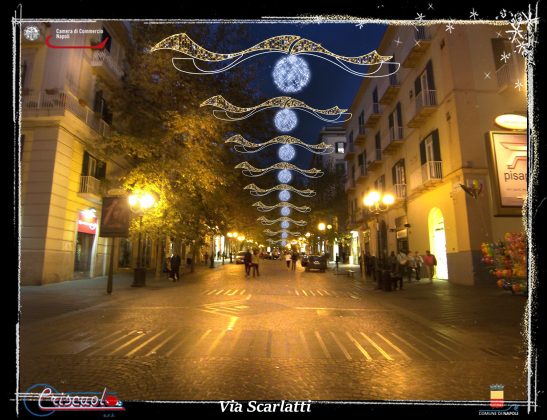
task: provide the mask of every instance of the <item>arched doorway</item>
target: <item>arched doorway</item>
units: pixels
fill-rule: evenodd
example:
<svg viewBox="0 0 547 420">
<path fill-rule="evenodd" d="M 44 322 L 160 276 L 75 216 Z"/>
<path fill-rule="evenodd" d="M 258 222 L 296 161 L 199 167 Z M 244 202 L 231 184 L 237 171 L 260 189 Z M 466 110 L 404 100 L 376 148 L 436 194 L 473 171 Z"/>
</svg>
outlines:
<svg viewBox="0 0 547 420">
<path fill-rule="evenodd" d="M 447 259 L 446 250 L 446 240 L 444 222 L 444 218 L 440 209 L 435 207 L 430 210 L 428 218 L 429 240 L 431 253 L 434 254 L 437 260 L 436 277 L 440 279 L 448 279 Z"/>
</svg>

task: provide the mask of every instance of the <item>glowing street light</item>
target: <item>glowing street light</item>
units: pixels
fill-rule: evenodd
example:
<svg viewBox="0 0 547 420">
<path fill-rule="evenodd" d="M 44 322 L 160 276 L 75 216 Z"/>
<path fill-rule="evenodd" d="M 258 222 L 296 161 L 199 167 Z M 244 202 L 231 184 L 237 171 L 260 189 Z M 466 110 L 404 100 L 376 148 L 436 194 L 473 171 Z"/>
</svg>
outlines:
<svg viewBox="0 0 547 420">
<path fill-rule="evenodd" d="M 383 246 L 382 239 L 379 232 L 379 215 L 389 210 L 390 206 L 396 201 L 393 195 L 388 193 L 382 196 L 378 191 L 372 191 L 364 197 L 363 202 L 366 207 L 371 214 L 375 215 L 376 220 L 376 224 L 378 243 L 378 254 L 379 258 L 383 258 L 382 251 L 383 253 Z M 361 258 L 362 263 L 365 258 Z"/>
</svg>

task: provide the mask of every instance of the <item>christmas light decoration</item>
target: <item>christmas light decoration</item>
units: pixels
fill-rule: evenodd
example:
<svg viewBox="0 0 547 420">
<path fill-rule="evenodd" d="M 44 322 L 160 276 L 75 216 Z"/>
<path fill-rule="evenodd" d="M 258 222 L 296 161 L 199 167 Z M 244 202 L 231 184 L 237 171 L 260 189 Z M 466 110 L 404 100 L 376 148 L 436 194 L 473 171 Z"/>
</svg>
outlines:
<svg viewBox="0 0 547 420">
<path fill-rule="evenodd" d="M 248 118 L 258 112 L 271 108 L 282 108 L 283 110 L 296 109 L 312 114 L 317 118 L 327 122 L 344 122 L 349 120 L 352 114 L 345 109 L 341 109 L 337 106 L 326 109 L 317 109 L 309 106 L 300 100 L 286 96 L 272 98 L 254 107 L 239 107 L 234 105 L 229 102 L 221 95 L 217 95 L 207 99 L 199 107 L 211 106 L 219 109 L 213 110 L 213 114 L 216 118 L 227 121 L 236 121 Z M 332 118 L 325 118 L 320 115 L 330 116 Z M 284 113 L 285 118 L 288 118 L 288 114 Z"/>
<path fill-rule="evenodd" d="M 276 191 L 280 191 L 279 196 L 280 201 L 288 201 L 290 198 L 290 191 L 294 192 L 299 195 L 303 197 L 312 197 L 316 195 L 316 191 L 309 189 L 299 190 L 290 185 L 282 183 L 268 189 L 264 189 L 259 187 L 255 184 L 250 184 L 244 187 L 245 190 L 250 190 L 250 194 L 254 196 L 264 196 L 272 192 Z M 289 195 L 287 197 L 285 194 L 286 191 Z"/>
<path fill-rule="evenodd" d="M 281 246 L 285 247 L 287 244 L 286 240 L 281 240 Z"/>
<path fill-rule="evenodd" d="M 242 162 L 235 166 L 236 169 L 242 169 L 242 173 L 246 176 L 251 177 L 256 177 L 261 176 L 271 171 L 276 170 L 280 170 L 280 174 L 278 174 L 278 178 L 280 182 L 285 183 L 289 182 L 290 180 L 283 181 L 286 177 L 282 170 L 289 171 L 294 171 L 299 173 L 309 178 L 317 178 L 322 177 L 324 173 L 320 170 L 315 168 L 309 169 L 305 169 L 299 168 L 293 164 L 285 162 L 279 162 L 268 167 L 263 169 L 257 168 L 246 162 Z M 282 177 L 280 178 L 281 173 L 283 173 Z"/>
<path fill-rule="evenodd" d="M 190 74 L 216 74 L 232 68 L 253 57 L 268 53 L 282 53 L 292 55 L 309 55 L 323 59 L 352 74 L 362 77 L 376 77 L 383 64 L 389 61 L 392 57 L 379 55 L 375 50 L 369 53 L 355 57 L 342 56 L 329 51 L 316 42 L 294 35 L 282 35 L 269 38 L 247 49 L 233 53 L 218 53 L 212 52 L 202 47 L 195 42 L 185 32 L 169 36 L 150 48 L 150 52 L 161 50 L 170 50 L 182 53 L 190 58 L 172 57 L 172 64 L 179 71 Z M 202 62 L 217 63 L 232 60 L 222 67 L 216 69 L 208 70 L 200 68 L 195 60 Z M 346 63 L 357 66 L 367 66 L 378 65 L 377 69 L 373 71 L 360 72 L 349 67 Z M 190 60 L 197 71 L 190 71 L 179 67 L 178 63 L 184 64 Z M 397 71 L 399 67 L 399 63 L 393 63 L 397 65 Z M 387 76 L 391 73 L 381 76 Z"/>
<path fill-rule="evenodd" d="M 288 238 L 288 234 L 285 232 L 284 231 L 281 235 L 281 238 L 285 239 Z"/>
<path fill-rule="evenodd" d="M 280 213 L 283 216 L 289 216 L 291 212 L 291 209 L 288 207 L 286 206 L 281 208 Z"/>
<path fill-rule="evenodd" d="M 291 161 L 296 156 L 296 152 L 295 148 L 291 145 L 284 145 L 279 148 L 278 153 L 278 157 L 283 161 Z"/>
<path fill-rule="evenodd" d="M 289 132 L 293 130 L 297 126 L 298 122 L 298 118 L 296 114 L 293 110 L 289 109 L 282 109 L 275 114 L 274 120 L 274 124 L 278 130 L 278 131 L 283 132 Z"/>
<path fill-rule="evenodd" d="M 278 181 L 282 183 L 287 183 L 291 181 L 292 179 L 292 175 L 290 171 L 285 169 L 284 169 L 280 171 L 277 176 Z"/>
<path fill-rule="evenodd" d="M 288 208 L 293 209 L 302 213 L 309 213 L 312 209 L 308 206 L 297 206 L 289 202 L 279 202 L 274 205 L 270 206 L 266 205 L 260 201 L 259 201 L 252 204 L 253 207 L 257 207 L 257 210 L 264 212 L 268 212 L 278 208 Z"/>
<path fill-rule="evenodd" d="M 288 93 L 293 93 L 298 92 L 304 88 L 309 83 L 310 77 L 310 71 L 306 62 L 303 58 L 292 55 L 290 55 L 277 61 L 272 74 L 275 85 L 283 92 Z"/>
<path fill-rule="evenodd" d="M 231 143 L 235 144 L 234 149 L 241 153 L 253 153 L 258 152 L 269 146 L 278 144 L 287 145 L 298 146 L 316 154 L 329 154 L 334 152 L 334 146 L 323 142 L 315 145 L 308 144 L 297 138 L 287 135 L 277 136 L 263 143 L 254 143 L 247 140 L 242 136 L 238 134 L 230 137 L 224 143 Z"/>
<path fill-rule="evenodd" d="M 279 200 L 283 202 L 287 202 L 291 197 L 291 193 L 287 190 L 283 190 L 279 192 L 278 196 Z"/>
<path fill-rule="evenodd" d="M 262 231 L 269 236 L 273 236 L 278 235 L 284 232 L 288 233 L 290 235 L 295 236 L 299 236 L 302 234 L 299 232 L 294 232 L 286 230 L 274 231 L 273 231 L 269 229 L 266 229 Z"/>
<path fill-rule="evenodd" d="M 262 216 L 256 219 L 264 225 L 271 225 L 278 222 L 282 222 L 292 223 L 298 226 L 303 226 L 307 224 L 307 222 L 303 220 L 299 220 L 297 221 L 292 219 L 288 217 L 280 217 L 274 220 L 267 219 L 266 217 Z M 288 225 L 286 227 L 282 227 L 287 229 Z"/>
<path fill-rule="evenodd" d="M 288 221 L 284 221 L 280 223 L 280 226 L 284 229 L 290 228 L 289 227 L 289 223 Z"/>
</svg>

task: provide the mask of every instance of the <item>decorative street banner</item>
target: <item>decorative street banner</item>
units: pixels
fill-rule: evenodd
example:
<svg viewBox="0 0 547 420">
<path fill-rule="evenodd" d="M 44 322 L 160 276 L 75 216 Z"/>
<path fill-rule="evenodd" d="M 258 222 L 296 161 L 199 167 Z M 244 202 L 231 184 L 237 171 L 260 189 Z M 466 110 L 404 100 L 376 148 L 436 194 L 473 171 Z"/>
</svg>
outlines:
<svg viewBox="0 0 547 420">
<path fill-rule="evenodd" d="M 103 203 L 100 228 L 100 237 L 129 237 L 130 211 L 128 200 L 126 196 L 118 196 L 116 197 L 103 197 Z"/>
</svg>

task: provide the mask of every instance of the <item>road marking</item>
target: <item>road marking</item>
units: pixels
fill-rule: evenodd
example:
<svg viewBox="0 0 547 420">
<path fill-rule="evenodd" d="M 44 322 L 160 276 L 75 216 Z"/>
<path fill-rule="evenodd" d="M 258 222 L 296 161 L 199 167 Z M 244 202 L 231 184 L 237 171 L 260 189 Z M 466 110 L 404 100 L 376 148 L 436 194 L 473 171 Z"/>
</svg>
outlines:
<svg viewBox="0 0 547 420">
<path fill-rule="evenodd" d="M 296 295 L 300 296 L 300 295 L 299 291 L 295 289 L 295 291 Z"/>
<path fill-rule="evenodd" d="M 130 345 L 146 336 L 146 334 L 142 333 L 144 334 L 140 334 L 130 340 L 126 342 L 122 345 L 115 349 L 109 353 L 108 354 L 109 356 L 114 354 L 125 348 Z"/>
<path fill-rule="evenodd" d="M 430 356 L 420 350 L 411 344 L 406 340 L 396 334 L 397 333 L 391 332 L 391 334 L 412 349 L 426 358 L 426 359 L 431 361 L 432 359 Z"/>
<path fill-rule="evenodd" d="M 331 292 L 334 297 L 338 297 L 338 294 L 335 292 L 333 291 Z"/>
<path fill-rule="evenodd" d="M 224 289 L 221 289 L 220 291 L 215 294 L 216 295 L 220 295 L 223 291 L 224 293 Z"/>
<path fill-rule="evenodd" d="M 243 295 L 245 293 L 246 289 L 244 289 L 238 294 Z"/>
<path fill-rule="evenodd" d="M 452 338 L 446 334 L 442 333 L 438 331 L 436 331 L 434 332 L 442 338 L 455 344 L 456 345 L 463 346 L 462 343 L 459 342 Z"/>
<path fill-rule="evenodd" d="M 379 346 L 369 337 L 364 333 L 362 332 L 359 333 L 383 356 L 388 360 L 393 361 L 393 358 Z"/>
<path fill-rule="evenodd" d="M 315 295 L 312 290 L 309 290 L 309 293 L 313 295 L 314 297 Z"/>
<path fill-rule="evenodd" d="M 218 335 L 205 353 L 206 357 L 207 356 L 211 355 L 224 336 L 226 334 L 227 330 L 222 330 L 224 331 L 221 331 L 219 335 Z"/>
<path fill-rule="evenodd" d="M 352 358 L 348 351 L 346 349 L 336 336 L 334 333 L 335 332 L 330 331 L 330 334 L 333 338 L 340 349 L 341 349 L 345 356 L 348 360 L 352 360 Z"/>
<path fill-rule="evenodd" d="M 194 331 L 189 331 L 187 335 L 182 338 L 174 347 L 165 354 L 166 357 L 168 357 L 172 354 L 181 346 L 185 343 L 192 337 L 192 332 Z"/>
<path fill-rule="evenodd" d="M 190 349 L 186 352 L 185 357 L 188 357 L 199 345 L 211 332 L 213 330 L 209 329 L 196 341 L 196 342 L 191 349 Z"/>
<path fill-rule="evenodd" d="M 305 296 L 309 296 L 308 295 L 305 290 L 302 290 L 302 292 Z"/>
<path fill-rule="evenodd" d="M 326 294 L 326 295 L 331 296 L 329 292 L 325 290 L 322 291 Z"/>
<path fill-rule="evenodd" d="M 232 292 L 232 289 L 228 289 L 222 294 L 225 295 L 230 295 L 230 292 Z"/>
<path fill-rule="evenodd" d="M 145 356 L 149 356 L 155 353 L 162 347 L 179 333 L 179 331 L 175 331 L 175 332 L 161 342 L 148 352 Z"/>
<path fill-rule="evenodd" d="M 230 322 L 227 327 L 227 330 L 233 330 L 233 328 L 238 319 L 238 317 L 236 316 L 232 316 L 230 320 Z"/>
<path fill-rule="evenodd" d="M 299 335 L 304 347 L 306 352 L 308 355 L 308 357 L 311 357 L 311 353 L 306 339 L 302 330 L 299 330 Z"/>
<path fill-rule="evenodd" d="M 230 347 L 229 354 L 232 354 L 235 349 L 236 346 L 240 336 L 243 330 L 238 330 L 235 335 L 233 339 L 234 340 Z"/>
<path fill-rule="evenodd" d="M 217 290 L 218 289 L 213 289 L 213 290 L 208 292 L 207 295 L 210 295 L 216 292 Z"/>
<path fill-rule="evenodd" d="M 111 342 L 107 343 L 88 353 L 86 353 L 86 356 L 95 354 L 100 351 L 112 344 L 116 343 L 131 335 L 136 332 L 136 330 L 132 330 L 132 331 L 128 333 L 123 335 L 115 340 Z M 98 341 L 99 342 L 103 341 L 115 334 L 112 334 Z M 84 353 L 85 351 L 85 350 L 81 352 L 79 353 Z M 119 331 L 115 332 L 119 334 Z"/>
<path fill-rule="evenodd" d="M 401 349 L 393 343 L 378 332 L 376 332 L 377 335 L 385 341 L 386 341 L 386 343 L 392 347 L 402 355 L 405 359 L 410 360 L 412 359 Z"/>
<path fill-rule="evenodd" d="M 412 336 L 415 340 L 427 347 L 441 356 L 447 360 L 450 360 L 450 358 L 448 357 L 443 353 L 434 347 L 430 345 L 424 341 L 420 339 L 416 336 Z M 408 335 L 410 335 L 409 333 Z"/>
<path fill-rule="evenodd" d="M 457 354 L 459 354 L 459 351 L 443 343 L 432 337 L 427 337 L 429 338 L 433 341 L 440 345 L 440 346 L 444 347 L 448 350 L 453 352 Z"/>
<path fill-rule="evenodd" d="M 366 358 L 368 360 L 372 360 L 372 358 L 369 354 L 360 344 L 350 333 L 346 331 L 346 334 L 350 340 L 358 349 Z"/>
<path fill-rule="evenodd" d="M 315 291 L 321 296 L 322 296 L 324 295 L 320 292 L 322 291 L 317 290 Z"/>
<path fill-rule="evenodd" d="M 315 331 L 315 335 L 323 351 L 323 352 L 327 358 L 332 358 L 332 357 L 329 352 L 325 345 L 325 344 L 320 335 L 318 331 Z"/>
<path fill-rule="evenodd" d="M 166 330 L 163 330 L 161 331 L 150 338 L 129 352 L 130 353 L 125 354 L 125 357 L 127 357 L 131 356 L 148 344 L 166 332 Z"/>
</svg>

